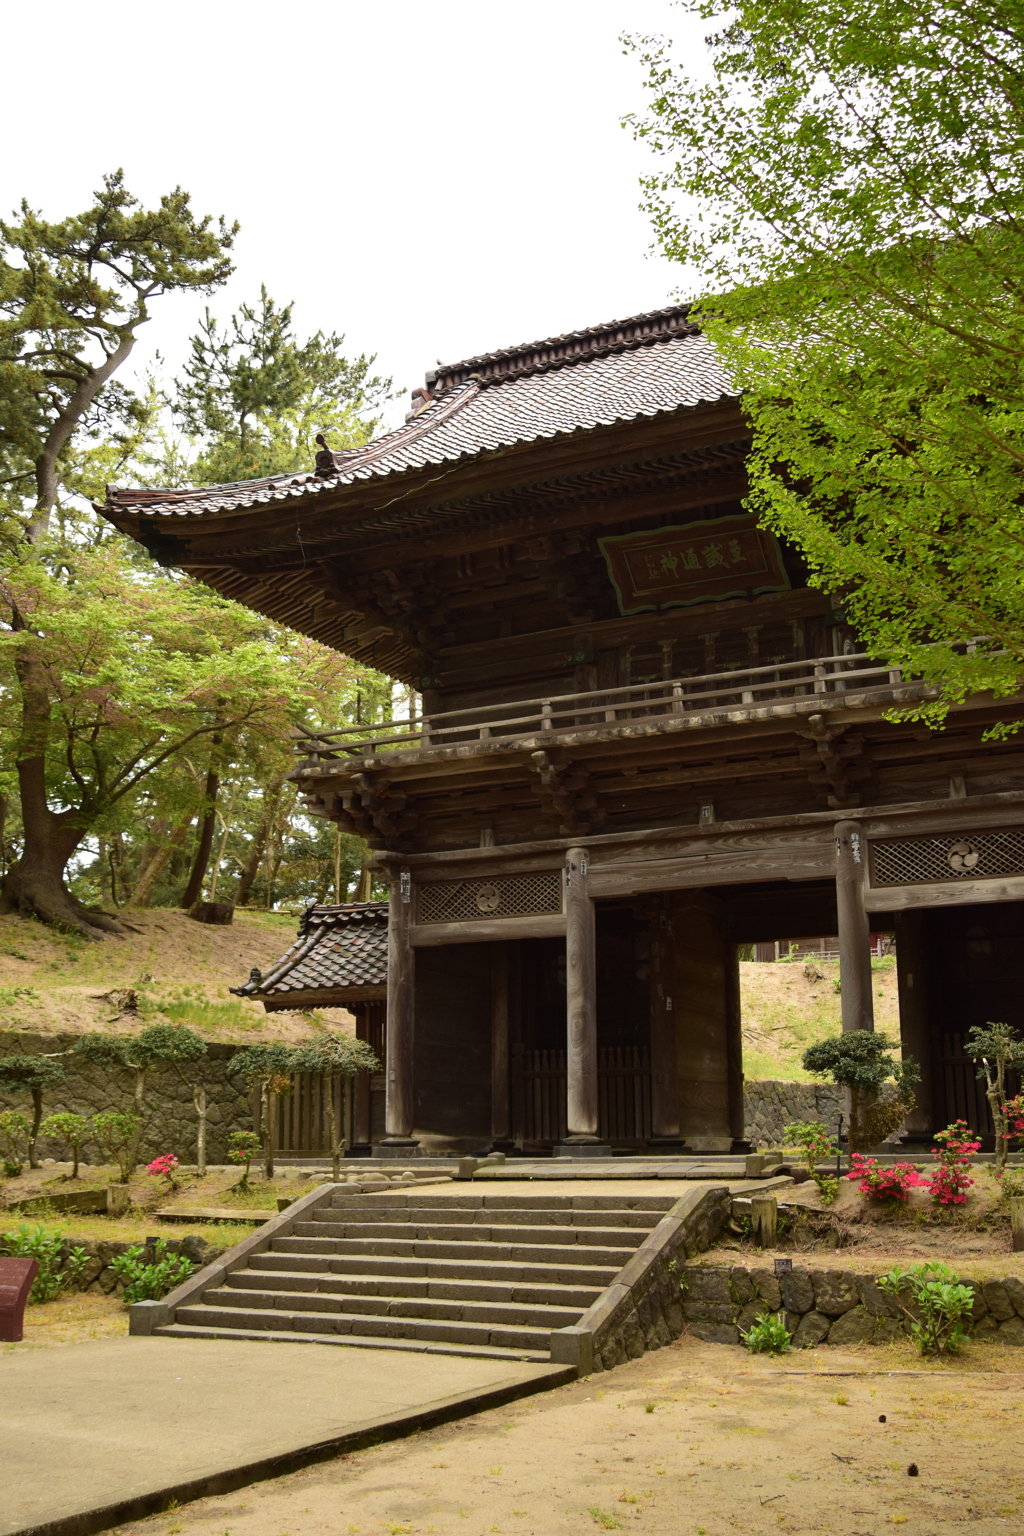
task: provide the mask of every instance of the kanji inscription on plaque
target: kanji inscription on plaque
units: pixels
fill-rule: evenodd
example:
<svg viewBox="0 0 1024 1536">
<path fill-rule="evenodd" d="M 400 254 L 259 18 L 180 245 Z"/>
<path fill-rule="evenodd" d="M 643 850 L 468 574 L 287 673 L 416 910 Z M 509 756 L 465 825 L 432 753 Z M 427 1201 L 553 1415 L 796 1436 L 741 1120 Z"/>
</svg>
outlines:
<svg viewBox="0 0 1024 1536">
<path fill-rule="evenodd" d="M 665 527 L 641 533 L 607 537 L 599 540 L 622 615 L 788 589 L 790 582 L 784 568 L 778 543 L 772 534 L 758 528 L 750 517 L 734 516 Z"/>
</svg>

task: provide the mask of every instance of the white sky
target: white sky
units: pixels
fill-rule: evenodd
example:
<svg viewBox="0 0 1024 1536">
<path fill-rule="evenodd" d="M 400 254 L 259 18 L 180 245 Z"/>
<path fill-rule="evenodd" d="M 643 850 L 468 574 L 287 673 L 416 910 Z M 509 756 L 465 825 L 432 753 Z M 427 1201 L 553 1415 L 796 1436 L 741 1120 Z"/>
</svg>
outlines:
<svg viewBox="0 0 1024 1536">
<path fill-rule="evenodd" d="M 638 179 L 650 156 L 618 123 L 624 112 L 644 107 L 639 62 L 622 54 L 619 32 L 667 33 L 698 67 L 706 24 L 684 15 L 667 0 L 419 0 L 378 0 L 377 4 L 208 0 L 159 6 L 140 0 L 51 1 L 51 5 L 6 6 L 2 33 L 9 66 L 0 103 L 6 151 L 0 165 L 0 215 L 26 197 L 49 218 L 86 208 L 103 172 L 123 165 L 130 189 L 146 202 L 178 183 L 191 191 L 196 209 L 240 220 L 235 277 L 208 302 L 220 317 L 266 285 L 280 303 L 293 298 L 300 336 L 319 328 L 346 332 L 348 352 L 374 351 L 400 391 L 417 386 L 434 364 L 661 306 L 673 298 L 687 275 L 649 252 L 652 235 L 639 203 Z M 174 296 L 155 306 L 143 356 L 158 348 L 173 367 L 207 300 Z"/>
</svg>

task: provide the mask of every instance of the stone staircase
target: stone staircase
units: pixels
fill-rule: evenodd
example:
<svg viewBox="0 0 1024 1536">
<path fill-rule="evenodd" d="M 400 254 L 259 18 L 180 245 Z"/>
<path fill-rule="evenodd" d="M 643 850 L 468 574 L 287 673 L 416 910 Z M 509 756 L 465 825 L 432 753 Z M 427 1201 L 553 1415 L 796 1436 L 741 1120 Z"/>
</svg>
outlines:
<svg viewBox="0 0 1024 1536">
<path fill-rule="evenodd" d="M 549 1358 L 551 1330 L 573 1325 L 614 1279 L 674 1201 L 671 1196 L 409 1193 L 337 1194 L 295 1224 L 195 1302 L 178 1307 L 174 1322 L 155 1330 L 161 1335 L 317 1342 L 543 1362 Z"/>
</svg>

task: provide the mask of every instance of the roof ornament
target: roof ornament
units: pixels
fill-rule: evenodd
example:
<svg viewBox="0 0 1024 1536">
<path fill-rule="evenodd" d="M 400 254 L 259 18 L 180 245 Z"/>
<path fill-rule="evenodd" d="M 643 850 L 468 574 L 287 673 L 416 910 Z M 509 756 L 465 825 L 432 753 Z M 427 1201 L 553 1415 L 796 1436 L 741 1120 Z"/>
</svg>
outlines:
<svg viewBox="0 0 1024 1536">
<path fill-rule="evenodd" d="M 249 976 L 249 983 L 255 986 L 259 986 L 262 981 L 262 974 L 259 967 L 254 966 L 250 971 Z"/>
<path fill-rule="evenodd" d="M 328 445 L 325 435 L 321 432 L 316 435 L 315 441 L 321 450 L 315 457 L 315 474 L 321 477 L 331 477 L 339 471 L 348 455 L 346 451 L 332 450 Z"/>
</svg>

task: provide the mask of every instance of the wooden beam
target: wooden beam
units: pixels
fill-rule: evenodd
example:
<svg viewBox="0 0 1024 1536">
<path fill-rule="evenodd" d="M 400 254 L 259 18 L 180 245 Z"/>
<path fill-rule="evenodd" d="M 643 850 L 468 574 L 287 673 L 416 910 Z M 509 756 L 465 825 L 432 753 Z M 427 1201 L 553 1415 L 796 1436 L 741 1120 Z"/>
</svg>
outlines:
<svg viewBox="0 0 1024 1536">
<path fill-rule="evenodd" d="M 565 917 L 561 913 L 531 916 L 505 918 L 500 920 L 418 924 L 410 928 L 409 943 L 413 948 L 436 947 L 442 945 L 540 937 L 562 937 L 565 933 Z"/>
<path fill-rule="evenodd" d="M 315 1007 L 346 1007 L 353 1003 L 381 1000 L 387 997 L 387 986 L 382 984 L 365 986 L 310 988 L 298 989 L 287 994 L 277 994 L 256 999 L 264 1004 L 265 1011 L 272 1012 Z"/>
<path fill-rule="evenodd" d="M 1024 900 L 1024 878 L 1012 878 L 938 883 L 930 885 L 878 888 L 867 888 L 864 897 L 868 911 L 872 913 L 894 912 L 904 910 L 935 908 L 953 905 L 975 905 Z"/>
</svg>

